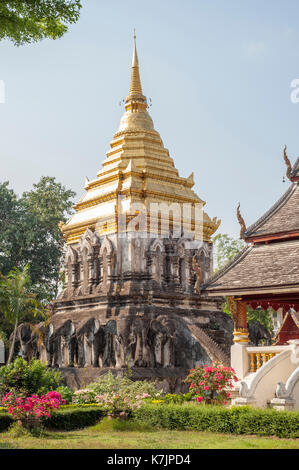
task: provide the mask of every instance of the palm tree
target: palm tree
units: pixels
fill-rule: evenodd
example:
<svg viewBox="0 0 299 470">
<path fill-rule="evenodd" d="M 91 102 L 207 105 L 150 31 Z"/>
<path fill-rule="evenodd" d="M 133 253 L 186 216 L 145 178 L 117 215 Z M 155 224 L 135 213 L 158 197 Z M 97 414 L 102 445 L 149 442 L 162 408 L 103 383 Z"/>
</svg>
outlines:
<svg viewBox="0 0 299 470">
<path fill-rule="evenodd" d="M 36 295 L 30 291 L 31 283 L 29 272 L 29 266 L 28 263 L 22 271 L 17 268 L 14 268 L 9 272 L 7 276 L 1 276 L 0 281 L 0 310 L 8 320 L 10 324 L 14 326 L 13 334 L 8 356 L 7 365 L 11 364 L 16 340 L 17 327 L 27 314 L 32 314 L 35 316 L 40 315 L 44 315 L 44 306 L 36 299 Z"/>
</svg>

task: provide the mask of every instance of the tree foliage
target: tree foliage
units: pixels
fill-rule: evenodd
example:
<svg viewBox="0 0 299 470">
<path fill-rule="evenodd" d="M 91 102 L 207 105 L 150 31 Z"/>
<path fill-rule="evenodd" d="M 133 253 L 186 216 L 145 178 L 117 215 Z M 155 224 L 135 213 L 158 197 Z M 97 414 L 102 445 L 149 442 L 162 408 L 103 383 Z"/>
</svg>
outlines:
<svg viewBox="0 0 299 470">
<path fill-rule="evenodd" d="M 213 239 L 215 253 L 215 257 L 217 265 L 216 270 L 217 271 L 221 269 L 233 259 L 246 245 L 244 241 L 239 239 L 235 239 L 226 234 L 217 234 Z"/>
<path fill-rule="evenodd" d="M 59 272 L 64 243 L 61 233 L 58 226 L 60 221 L 66 221 L 72 210 L 72 197 L 76 194 L 72 191 L 67 189 L 52 177 L 42 177 L 40 181 L 34 185 L 32 190 L 23 194 L 21 198 L 17 198 L 14 192 L 8 188 L 8 182 L 0 184 L 0 271 L 3 275 L 7 275 L 9 271 L 15 267 L 23 270 L 27 263 L 30 267 L 30 276 L 34 291 L 38 294 L 39 299 L 49 300 L 56 296 L 59 282 Z"/>
<path fill-rule="evenodd" d="M 17 268 L 12 269 L 7 276 L 2 276 L 0 279 L 0 310 L 10 325 L 13 326 L 13 334 L 7 364 L 10 364 L 13 355 L 16 338 L 17 327 L 27 314 L 35 316 L 42 316 L 44 313 L 44 308 L 42 304 L 36 300 L 36 295 L 31 290 L 31 282 L 29 274 L 29 267 L 27 264 L 22 272 Z"/>
<path fill-rule="evenodd" d="M 1 0 L 0 5 L 0 40 L 8 39 L 18 46 L 30 43 L 37 42 L 46 38 L 55 39 L 60 38 L 68 31 L 68 25 L 78 22 L 81 6 L 81 0 Z"/>
</svg>

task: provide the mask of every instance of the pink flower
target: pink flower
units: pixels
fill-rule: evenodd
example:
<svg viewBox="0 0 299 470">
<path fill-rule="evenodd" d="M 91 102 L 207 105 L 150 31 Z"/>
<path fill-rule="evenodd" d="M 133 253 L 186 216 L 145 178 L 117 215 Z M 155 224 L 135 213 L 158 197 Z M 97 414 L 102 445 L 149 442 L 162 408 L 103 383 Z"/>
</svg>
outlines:
<svg viewBox="0 0 299 470">
<path fill-rule="evenodd" d="M 210 389 L 210 387 L 209 386 L 205 386 L 204 389 L 206 391 Z"/>
<path fill-rule="evenodd" d="M 50 398 L 58 399 L 60 401 L 62 398 L 59 392 L 53 391 L 49 391 L 51 392 L 48 392 L 47 396 Z"/>
<path fill-rule="evenodd" d="M 203 397 L 196 397 L 196 401 L 200 403 L 203 399 Z"/>
</svg>

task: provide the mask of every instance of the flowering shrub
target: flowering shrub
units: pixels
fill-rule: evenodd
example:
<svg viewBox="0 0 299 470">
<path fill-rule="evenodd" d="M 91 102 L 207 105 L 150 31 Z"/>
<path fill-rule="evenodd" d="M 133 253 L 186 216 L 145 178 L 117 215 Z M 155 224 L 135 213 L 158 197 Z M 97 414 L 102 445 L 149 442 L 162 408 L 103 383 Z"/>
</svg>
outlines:
<svg viewBox="0 0 299 470">
<path fill-rule="evenodd" d="M 127 396 L 126 394 L 119 392 L 120 393 L 114 392 L 116 393 L 108 393 L 96 396 L 96 400 L 99 405 L 110 413 L 114 413 L 123 412 L 129 413 L 135 409 L 140 408 L 146 398 L 150 398 L 150 395 L 146 393 L 141 394 L 134 397 Z"/>
<path fill-rule="evenodd" d="M 94 390 L 90 389 L 82 389 L 74 392 L 72 399 L 72 403 L 75 404 L 89 404 L 96 403 L 95 396 L 96 398 L 96 393 Z"/>
<path fill-rule="evenodd" d="M 209 400 L 210 402 L 227 404 L 227 399 L 230 398 L 230 392 L 227 390 L 233 388 L 233 381 L 238 381 L 234 370 L 230 367 L 226 367 L 213 361 L 212 366 L 204 365 L 191 370 L 184 383 L 190 383 L 189 389 L 198 403 Z"/>
<path fill-rule="evenodd" d="M 62 398 L 63 399 L 65 400 L 67 405 L 72 403 L 72 399 L 74 395 L 74 393 L 69 387 L 65 386 L 61 386 L 57 388 L 56 391 L 59 392 Z"/>
<path fill-rule="evenodd" d="M 18 395 L 30 396 L 34 394 L 39 395 L 39 396 L 47 393 L 48 391 L 55 390 L 63 383 L 63 377 L 60 371 L 48 369 L 47 366 L 38 360 L 33 360 L 30 364 L 19 356 L 15 361 L 7 366 L 0 367 L 0 401 L 7 393 L 12 392 Z"/>
<path fill-rule="evenodd" d="M 24 425 L 34 422 L 37 425 L 42 417 L 46 416 L 46 417 L 50 418 L 52 412 L 58 409 L 61 404 L 65 404 L 65 400 L 62 399 L 60 394 L 54 390 L 40 397 L 36 395 L 24 398 L 8 392 L 2 400 L 1 405 L 5 407 L 10 415 L 16 420 L 20 421 Z"/>
<path fill-rule="evenodd" d="M 154 383 L 143 380 L 134 381 L 129 378 L 129 373 L 123 377 L 119 376 L 115 376 L 110 372 L 103 376 L 99 377 L 97 381 L 89 385 L 88 391 L 95 391 L 94 400 L 104 409 L 111 413 L 116 413 L 123 412 L 128 413 L 142 405 L 146 400 L 160 397 L 161 392 L 156 389 Z"/>
<path fill-rule="evenodd" d="M 123 376 L 125 377 L 115 376 L 109 371 L 108 373 L 98 378 L 96 382 L 89 384 L 89 388 L 95 391 L 97 395 L 111 394 L 116 393 L 120 393 L 132 398 L 132 399 L 137 395 L 141 395 L 147 393 L 150 397 L 155 398 L 160 396 L 162 394 L 156 388 L 154 383 L 144 380 L 138 380 L 134 381 L 130 379 L 129 375 Z"/>
</svg>

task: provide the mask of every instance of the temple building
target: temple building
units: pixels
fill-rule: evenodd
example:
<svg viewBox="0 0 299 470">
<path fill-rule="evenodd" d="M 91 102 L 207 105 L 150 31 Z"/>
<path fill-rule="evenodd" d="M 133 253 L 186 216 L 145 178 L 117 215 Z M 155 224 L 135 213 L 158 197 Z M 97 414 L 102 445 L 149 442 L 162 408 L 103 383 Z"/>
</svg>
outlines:
<svg viewBox="0 0 299 470">
<path fill-rule="evenodd" d="M 125 110 L 101 168 L 94 181 L 85 180 L 85 193 L 75 206 L 75 212 L 66 223 L 60 225 L 66 244 L 65 271 L 65 285 L 54 305 L 54 312 L 49 325 L 43 329 L 43 342 L 38 347 L 39 355 L 48 365 L 62 368 L 80 384 L 80 371 L 89 367 L 89 378 L 98 376 L 103 371 L 109 369 L 119 370 L 130 365 L 136 377 L 165 379 L 174 389 L 191 367 L 216 360 L 229 365 L 232 336 L 232 320 L 221 310 L 222 298 L 210 298 L 200 292 L 200 284 L 210 277 L 213 269 L 211 237 L 221 223 L 215 216 L 212 220 L 203 209 L 204 203 L 193 190 L 194 182 L 193 174 L 186 178 L 180 176 L 148 112 L 147 100 L 142 91 L 135 37 L 129 94 L 125 100 Z"/>
<path fill-rule="evenodd" d="M 295 309 L 290 309 L 285 315 L 283 319 L 282 323 L 275 337 L 275 345 L 282 345 L 287 344 L 288 340 L 299 339 L 299 312 L 294 310 Z"/>
<path fill-rule="evenodd" d="M 235 399 L 236 403 L 255 403 L 265 405 L 269 402 L 287 398 L 281 395 L 281 384 L 290 381 L 291 393 L 297 394 L 297 399 L 291 398 L 289 403 L 299 409 L 299 349 L 298 313 L 299 309 L 299 157 L 292 167 L 284 147 L 284 158 L 287 168 L 286 176 L 291 183 L 284 195 L 255 223 L 247 228 L 238 208 L 237 214 L 241 229 L 240 236 L 248 245 L 233 260 L 201 287 L 204 293 L 210 298 L 221 296 L 227 297 L 234 322 L 234 344 L 231 351 L 231 363 L 242 382 L 238 384 L 240 396 Z M 271 347 L 250 347 L 247 323 L 247 306 L 265 309 L 272 308 L 282 320 Z M 275 390 L 279 382 L 278 391 Z"/>
</svg>

